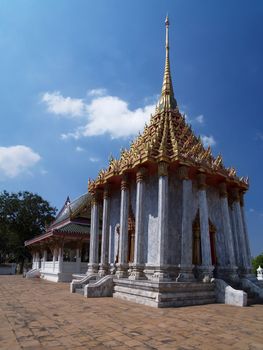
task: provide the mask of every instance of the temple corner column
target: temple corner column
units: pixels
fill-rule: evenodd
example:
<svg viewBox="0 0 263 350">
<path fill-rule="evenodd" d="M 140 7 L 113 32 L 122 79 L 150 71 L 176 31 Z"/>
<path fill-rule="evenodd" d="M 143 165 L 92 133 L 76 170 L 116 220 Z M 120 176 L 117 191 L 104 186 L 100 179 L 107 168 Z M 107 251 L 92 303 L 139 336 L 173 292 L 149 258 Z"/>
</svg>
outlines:
<svg viewBox="0 0 263 350">
<path fill-rule="evenodd" d="M 208 208 L 207 204 L 206 187 L 206 176 L 204 173 L 200 173 L 197 175 L 198 185 L 198 198 L 199 206 L 200 224 L 201 244 L 201 248 L 202 264 L 197 267 L 199 279 L 205 282 L 210 280 L 213 276 L 214 266 L 212 265 L 211 252 L 210 242 L 209 225 Z"/>
<path fill-rule="evenodd" d="M 102 277 L 108 274 L 109 274 L 108 252 L 109 248 L 109 218 L 110 202 L 110 198 L 109 187 L 106 185 L 104 189 L 103 196 L 103 209 L 102 228 L 102 232 L 101 253 L 101 261 L 99 267 L 99 276 Z"/>
<path fill-rule="evenodd" d="M 234 233 L 232 231 L 229 212 L 228 201 L 228 195 L 227 186 L 225 182 L 221 182 L 219 185 L 219 192 L 220 200 L 221 214 L 223 230 L 224 239 L 225 245 L 226 265 L 217 267 L 217 272 L 218 278 L 222 278 L 226 280 L 230 280 L 234 281 L 238 280 L 238 274 L 237 272 L 238 268 L 236 262 L 236 258 L 234 240 Z"/>
<path fill-rule="evenodd" d="M 194 276 L 193 271 L 194 265 L 192 264 L 193 254 L 193 243 L 192 220 L 191 216 L 192 214 L 192 180 L 189 179 L 189 168 L 186 166 L 180 166 L 178 169 L 178 177 L 182 182 L 182 207 L 181 244 L 181 258 L 179 268 L 180 266 L 180 281 L 191 282 L 196 280 Z"/>
<path fill-rule="evenodd" d="M 128 279 L 138 280 L 139 279 L 145 279 L 144 270 L 143 248 L 144 236 L 144 206 L 145 186 L 145 182 L 146 168 L 140 168 L 136 174 L 136 207 L 135 230 L 135 244 L 134 257 L 134 261 L 131 274 Z"/>
<path fill-rule="evenodd" d="M 168 227 L 168 163 L 163 161 L 158 164 L 158 243 L 156 265 L 153 276 L 153 280 L 158 281 L 169 281 L 170 279 L 169 274 L 167 270 L 167 264 L 166 257 L 167 249 Z"/>
<path fill-rule="evenodd" d="M 87 274 L 91 274 L 98 273 L 98 269 L 99 265 L 98 260 L 99 236 L 99 205 L 98 192 L 94 193 L 93 193 L 92 197 L 91 208 L 91 216 L 90 237 L 90 250 L 88 267 Z"/>
<path fill-rule="evenodd" d="M 120 247 L 119 254 L 119 263 L 116 264 L 117 268 L 116 275 L 117 278 L 128 278 L 128 267 L 129 269 L 128 260 L 128 223 L 129 201 L 129 184 L 127 175 L 124 175 L 121 182 L 121 194 L 120 217 L 120 238 L 119 249 Z"/>
</svg>

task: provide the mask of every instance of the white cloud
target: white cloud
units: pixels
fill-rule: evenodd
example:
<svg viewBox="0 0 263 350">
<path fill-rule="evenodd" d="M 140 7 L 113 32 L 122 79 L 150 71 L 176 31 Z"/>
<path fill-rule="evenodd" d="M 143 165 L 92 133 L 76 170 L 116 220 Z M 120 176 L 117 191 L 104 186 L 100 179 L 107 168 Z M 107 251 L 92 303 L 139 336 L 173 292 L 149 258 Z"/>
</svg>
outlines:
<svg viewBox="0 0 263 350">
<path fill-rule="evenodd" d="M 77 146 L 75 150 L 78 152 L 83 152 L 84 150 L 82 147 L 78 146 Z"/>
<path fill-rule="evenodd" d="M 41 101 L 47 105 L 47 108 L 48 112 L 58 115 L 61 115 L 66 116 L 71 118 L 74 117 L 78 117 L 84 115 L 85 111 L 85 104 L 82 99 L 77 99 L 69 97 L 63 97 L 59 91 L 56 91 L 51 93 L 47 92 L 42 95 Z"/>
<path fill-rule="evenodd" d="M 43 176 L 49 173 L 48 172 L 48 171 L 44 169 L 41 169 L 40 172 L 42 176 L 43 174 Z"/>
<path fill-rule="evenodd" d="M 89 121 L 83 128 L 79 129 L 80 135 L 89 136 L 101 135 L 106 133 L 110 134 L 112 138 L 127 137 L 135 134 L 142 129 L 145 123 L 149 121 L 150 115 L 154 110 L 154 105 L 147 106 L 143 108 L 139 108 L 133 111 L 128 108 L 128 103 L 117 97 L 111 96 L 106 96 L 104 97 L 99 97 L 91 101 L 91 105 L 86 106 L 89 114 Z"/>
<path fill-rule="evenodd" d="M 212 146 L 213 146 L 217 143 L 216 142 L 213 136 L 212 135 L 208 136 L 204 135 L 202 136 L 201 137 L 202 141 L 205 147 Z"/>
<path fill-rule="evenodd" d="M 255 209 L 251 208 L 250 207 L 249 212 L 251 212 L 251 213 L 255 211 Z"/>
<path fill-rule="evenodd" d="M 203 124 L 204 122 L 204 116 L 202 115 L 200 115 L 195 118 L 195 119 L 199 124 Z"/>
<path fill-rule="evenodd" d="M 26 146 L 22 145 L 15 145 L 17 146 L 4 147 L 0 147 L 0 174 L 8 177 L 13 178 L 26 171 L 37 163 L 41 159 L 40 155 L 35 152 L 30 148 Z"/>
<path fill-rule="evenodd" d="M 70 97 L 63 97 L 61 93 L 58 91 L 51 93 L 47 92 L 42 95 L 42 100 L 47 106 L 48 112 L 58 115 L 63 115 L 72 118 L 79 116 L 86 117 L 87 122 L 83 125 L 75 130 L 68 133 L 61 134 L 61 139 L 65 140 L 69 138 L 73 138 L 78 139 L 82 137 L 86 137 L 107 134 L 114 138 L 126 137 L 133 136 L 143 129 L 145 123 L 149 121 L 151 114 L 154 110 L 155 106 L 154 104 L 149 104 L 142 108 L 138 108 L 134 110 L 129 109 L 128 103 L 116 96 L 104 95 L 107 91 L 104 89 L 94 89 L 87 92 L 92 98 L 90 102 L 86 102 L 81 99 L 74 99 Z"/>
<path fill-rule="evenodd" d="M 88 96 L 102 96 L 107 94 L 107 90 L 103 88 L 99 88 L 97 89 L 93 89 L 88 91 Z"/>
<path fill-rule="evenodd" d="M 88 159 L 92 162 L 99 162 L 99 158 L 93 157 L 91 157 Z"/>
</svg>

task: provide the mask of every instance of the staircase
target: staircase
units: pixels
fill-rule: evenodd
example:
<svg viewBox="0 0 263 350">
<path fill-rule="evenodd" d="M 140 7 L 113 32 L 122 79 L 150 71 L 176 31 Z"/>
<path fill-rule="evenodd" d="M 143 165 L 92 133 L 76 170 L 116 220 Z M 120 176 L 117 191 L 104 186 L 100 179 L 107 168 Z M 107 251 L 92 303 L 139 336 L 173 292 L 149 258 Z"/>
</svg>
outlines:
<svg viewBox="0 0 263 350">
<path fill-rule="evenodd" d="M 228 284 L 232 285 L 230 286 L 236 289 L 242 290 L 247 293 L 247 306 L 255 304 L 258 304 L 263 302 L 263 298 L 260 295 L 257 290 L 255 290 L 258 286 L 254 283 L 250 281 L 249 282 L 251 283 L 244 283 L 244 280 L 241 280 L 237 282 L 232 282 Z"/>
</svg>

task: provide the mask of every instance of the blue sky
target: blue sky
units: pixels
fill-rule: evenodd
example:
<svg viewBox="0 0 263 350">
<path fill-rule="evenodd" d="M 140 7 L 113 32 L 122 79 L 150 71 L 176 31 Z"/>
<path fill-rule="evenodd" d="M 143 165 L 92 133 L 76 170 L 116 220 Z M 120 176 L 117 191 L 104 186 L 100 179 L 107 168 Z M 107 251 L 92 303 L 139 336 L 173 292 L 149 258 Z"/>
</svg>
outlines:
<svg viewBox="0 0 263 350">
<path fill-rule="evenodd" d="M 168 11 L 170 19 L 170 60 L 175 94 L 181 111 L 186 114 L 196 133 L 201 135 L 205 143 L 211 143 L 214 155 L 222 153 L 225 165 L 237 167 L 239 176 L 250 176 L 250 189 L 246 196 L 246 212 L 253 255 L 263 252 L 263 193 L 262 184 L 263 162 L 263 119 L 262 112 L 263 90 L 263 2 L 259 0 L 250 1 L 234 0 L 209 1 L 139 0 L 77 0 L 38 1 L 32 0 L 0 0 L 0 114 L 1 118 L 0 137 L 0 188 L 10 191 L 26 190 L 37 192 L 58 208 L 62 205 L 67 196 L 74 198 L 86 192 L 88 179 L 96 177 L 98 170 L 107 165 L 110 154 L 117 156 L 121 147 L 126 147 L 148 119 L 161 89 L 164 64 L 165 16 Z"/>
</svg>

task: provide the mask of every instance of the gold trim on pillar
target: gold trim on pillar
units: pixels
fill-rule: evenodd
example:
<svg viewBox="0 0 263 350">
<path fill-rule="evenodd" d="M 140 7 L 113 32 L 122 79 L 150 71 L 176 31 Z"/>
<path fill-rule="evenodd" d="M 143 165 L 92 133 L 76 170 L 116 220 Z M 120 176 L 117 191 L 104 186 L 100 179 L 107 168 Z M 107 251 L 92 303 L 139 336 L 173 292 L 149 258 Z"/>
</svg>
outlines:
<svg viewBox="0 0 263 350">
<path fill-rule="evenodd" d="M 168 163 L 167 163 L 163 161 L 162 161 L 158 163 L 158 174 L 159 178 L 161 176 L 168 176 Z"/>
<path fill-rule="evenodd" d="M 198 189 L 201 190 L 205 190 L 206 188 L 206 175 L 203 173 L 198 173 L 197 176 L 197 181 Z"/>
<path fill-rule="evenodd" d="M 189 167 L 184 165 L 182 166 L 180 166 L 177 170 L 177 175 L 180 180 L 188 180 L 189 178 Z"/>
<path fill-rule="evenodd" d="M 140 167 L 142 168 L 139 168 L 136 174 L 136 180 L 137 184 L 139 182 L 143 182 L 145 180 L 146 172 L 146 168 Z"/>
<path fill-rule="evenodd" d="M 219 186 L 219 194 L 221 198 L 227 198 L 228 196 L 227 187 L 225 182 L 220 182 L 218 188 Z"/>
<path fill-rule="evenodd" d="M 121 190 L 128 190 L 129 188 L 129 179 L 127 175 L 125 175 L 127 174 L 123 175 L 121 182 Z"/>
<path fill-rule="evenodd" d="M 107 183 L 104 187 L 103 194 L 103 199 L 108 199 L 110 196 L 110 187 Z"/>
</svg>

